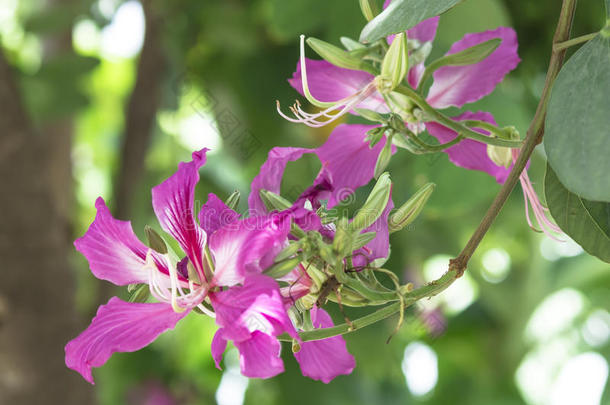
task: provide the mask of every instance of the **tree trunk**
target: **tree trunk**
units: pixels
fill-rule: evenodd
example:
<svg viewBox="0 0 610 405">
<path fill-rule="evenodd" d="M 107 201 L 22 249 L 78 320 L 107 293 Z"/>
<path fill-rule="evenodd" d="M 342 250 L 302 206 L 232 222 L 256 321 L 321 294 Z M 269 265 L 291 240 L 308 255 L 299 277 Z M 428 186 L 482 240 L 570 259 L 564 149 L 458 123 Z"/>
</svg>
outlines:
<svg viewBox="0 0 610 405">
<path fill-rule="evenodd" d="M 69 167 L 70 145 L 70 131 L 57 131 L 54 137 L 35 134 L 25 113 L 10 67 L 0 53 L 0 127 L 3 133 L 0 139 L 0 180 L 3 187 L 0 196 L 0 256 L 2 260 L 2 281 L 0 285 L 0 404 L 93 404 L 93 389 L 76 373 L 65 367 L 63 346 L 78 334 L 79 327 L 74 304 L 75 286 L 69 263 L 72 236 L 65 205 L 69 199 L 58 185 L 70 184 L 71 177 Z"/>
</svg>

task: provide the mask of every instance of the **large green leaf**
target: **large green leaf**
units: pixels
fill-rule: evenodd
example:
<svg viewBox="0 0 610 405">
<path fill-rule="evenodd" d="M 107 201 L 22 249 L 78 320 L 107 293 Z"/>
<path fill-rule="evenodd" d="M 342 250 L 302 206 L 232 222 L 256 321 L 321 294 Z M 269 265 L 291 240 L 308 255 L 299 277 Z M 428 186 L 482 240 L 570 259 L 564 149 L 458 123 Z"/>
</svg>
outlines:
<svg viewBox="0 0 610 405">
<path fill-rule="evenodd" d="M 610 262 L 610 203 L 587 201 L 566 189 L 561 183 L 549 164 L 545 177 L 545 196 L 551 214 L 559 226 L 565 233 L 582 246 L 584 250 L 604 261 Z"/>
<path fill-rule="evenodd" d="M 378 15 L 365 26 L 360 35 L 360 42 L 372 42 L 391 34 L 397 33 L 412 28 L 420 22 L 426 19 L 442 14 L 460 2 L 462 0 L 394 0 L 383 12 Z"/>
<path fill-rule="evenodd" d="M 564 66 L 555 82 L 548 108 L 545 127 L 545 148 L 549 162 L 561 182 L 571 191 L 584 198 L 596 201 L 610 201 L 610 39 L 600 34 L 577 51 Z"/>
</svg>

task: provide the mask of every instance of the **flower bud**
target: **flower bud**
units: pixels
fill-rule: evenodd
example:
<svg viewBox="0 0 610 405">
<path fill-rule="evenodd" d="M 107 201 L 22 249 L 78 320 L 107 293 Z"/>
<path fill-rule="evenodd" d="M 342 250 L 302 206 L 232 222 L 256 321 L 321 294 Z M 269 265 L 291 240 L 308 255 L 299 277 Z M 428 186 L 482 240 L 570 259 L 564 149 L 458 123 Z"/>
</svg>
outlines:
<svg viewBox="0 0 610 405">
<path fill-rule="evenodd" d="M 379 12 L 378 7 L 374 0 L 359 0 L 360 6 L 362 13 L 366 19 L 367 21 L 371 21 Z"/>
<path fill-rule="evenodd" d="M 366 141 L 370 142 L 369 143 L 369 147 L 372 149 L 383 137 L 386 129 L 383 127 L 376 127 L 366 132 L 365 142 Z"/>
<path fill-rule="evenodd" d="M 235 210 L 239 203 L 240 199 L 240 193 L 237 189 L 226 199 L 225 203 L 230 209 Z"/>
<path fill-rule="evenodd" d="M 377 178 L 384 172 L 391 159 L 392 155 L 392 142 L 393 134 L 391 134 L 387 140 L 378 157 L 375 168 L 374 173 L 374 177 Z"/>
<path fill-rule="evenodd" d="M 473 46 L 456 53 L 445 56 L 438 60 L 444 62 L 439 66 L 461 66 L 475 64 L 483 60 L 496 50 L 501 43 L 501 38 L 494 38 Z"/>
<path fill-rule="evenodd" d="M 333 241 L 333 251 L 338 258 L 343 258 L 351 253 L 351 249 L 353 242 L 353 238 L 352 233 L 349 229 L 347 220 L 344 216 L 337 221 L 336 226 L 336 230 L 335 235 Z"/>
<path fill-rule="evenodd" d="M 264 274 L 270 277 L 275 278 L 280 278 L 287 274 L 298 266 L 301 261 L 301 257 L 296 257 L 294 258 L 290 258 L 277 262 L 273 265 L 264 271 Z"/>
<path fill-rule="evenodd" d="M 343 46 L 349 51 L 356 51 L 360 50 L 367 49 L 366 46 L 357 41 L 352 39 L 348 37 L 342 36 L 340 40 Z"/>
<path fill-rule="evenodd" d="M 293 242 L 289 244 L 289 245 L 279 252 L 275 258 L 275 262 L 279 262 L 284 260 L 296 254 L 301 248 L 301 243 L 302 242 L 298 241 L 297 242 Z"/>
<path fill-rule="evenodd" d="M 387 119 L 382 115 L 372 110 L 360 108 L 354 108 L 357 114 L 366 119 L 370 121 L 382 123 L 386 123 Z"/>
<path fill-rule="evenodd" d="M 146 225 L 144 229 L 148 242 L 149 247 L 155 251 L 161 254 L 167 254 L 168 250 L 167 246 L 162 238 L 154 229 L 147 225 Z"/>
<path fill-rule="evenodd" d="M 385 56 L 382 62 L 380 75 L 377 78 L 378 81 L 377 86 L 380 93 L 385 94 L 390 92 L 402 82 L 408 71 L 408 60 L 407 39 L 405 31 L 396 35 Z"/>
<path fill-rule="evenodd" d="M 262 189 L 258 192 L 264 204 L 268 211 L 272 211 L 277 210 L 282 211 L 288 209 L 293 205 L 289 201 L 277 194 L 267 190 Z"/>
<path fill-rule="evenodd" d="M 330 63 L 338 67 L 356 70 L 361 69 L 363 63 L 361 59 L 340 48 L 321 40 L 311 37 L 306 40 L 307 43 L 317 54 Z"/>
<path fill-rule="evenodd" d="M 380 217 L 388 203 L 391 191 L 392 185 L 390 177 L 388 173 L 381 174 L 369 196 L 360 210 L 358 211 L 350 225 L 351 230 L 358 232 L 368 227 L 376 221 Z"/>
<path fill-rule="evenodd" d="M 419 190 L 406 202 L 390 216 L 388 223 L 390 233 L 392 233 L 400 230 L 414 221 L 423 209 L 423 208 L 433 191 L 436 185 L 433 183 L 428 183 Z"/>
<path fill-rule="evenodd" d="M 376 232 L 364 232 L 366 233 L 361 233 L 356 235 L 353 240 L 352 245 L 352 251 L 358 250 L 367 244 L 376 237 Z"/>
</svg>

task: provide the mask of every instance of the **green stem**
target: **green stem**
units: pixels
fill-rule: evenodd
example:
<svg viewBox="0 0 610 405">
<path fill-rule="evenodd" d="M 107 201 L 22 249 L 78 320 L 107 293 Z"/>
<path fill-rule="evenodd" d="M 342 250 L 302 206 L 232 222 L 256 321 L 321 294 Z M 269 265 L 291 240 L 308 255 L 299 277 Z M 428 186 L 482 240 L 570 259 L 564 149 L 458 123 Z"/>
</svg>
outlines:
<svg viewBox="0 0 610 405">
<path fill-rule="evenodd" d="M 425 114 L 433 120 L 453 130 L 463 137 L 479 141 L 483 143 L 488 144 L 513 148 L 519 148 L 523 145 L 522 141 L 515 141 L 490 137 L 472 130 L 463 124 L 450 118 L 438 111 L 428 104 L 424 98 L 414 90 L 407 86 L 403 85 L 400 85 L 394 90 L 410 98 L 417 106 L 423 110 Z"/>
<path fill-rule="evenodd" d="M 507 179 L 500 190 L 477 228 L 466 245 L 457 258 L 451 260 L 449 268 L 455 270 L 460 274 L 465 270 L 471 257 L 510 195 L 536 146 L 542 139 L 544 131 L 544 120 L 552 86 L 563 64 L 566 49 L 557 50 L 553 49 L 543 91 L 534 117 L 527 132 L 525 142 L 515 163 Z M 563 0 L 562 7 L 553 42 L 555 44 L 564 42 L 568 40 L 576 5 L 576 0 Z"/>
<path fill-rule="evenodd" d="M 565 41 L 557 43 L 553 45 L 553 51 L 557 52 L 582 43 L 590 40 L 597 36 L 600 32 L 596 32 L 581 36 Z"/>
<path fill-rule="evenodd" d="M 484 121 L 476 120 L 468 120 L 463 122 L 466 126 L 471 127 L 480 128 L 488 131 L 494 135 L 500 138 L 505 139 L 510 139 L 509 135 L 502 129 L 494 125 Z"/>
</svg>

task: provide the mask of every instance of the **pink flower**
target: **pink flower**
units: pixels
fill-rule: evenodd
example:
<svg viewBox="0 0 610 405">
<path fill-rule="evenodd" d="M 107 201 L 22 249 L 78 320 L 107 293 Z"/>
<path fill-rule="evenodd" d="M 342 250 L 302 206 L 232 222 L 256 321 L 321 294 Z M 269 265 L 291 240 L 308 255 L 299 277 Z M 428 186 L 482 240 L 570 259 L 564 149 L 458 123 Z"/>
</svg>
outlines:
<svg viewBox="0 0 610 405">
<path fill-rule="evenodd" d="M 83 375 L 86 380 L 93 383 L 91 368 L 103 365 L 114 352 L 128 352 L 138 350 L 152 342 L 158 335 L 171 328 L 195 307 L 212 316 L 218 316 L 217 320 L 224 329 L 231 325 L 224 315 L 228 310 L 222 299 L 223 295 L 256 290 L 264 297 L 279 296 L 279 288 L 274 280 L 258 275 L 272 263 L 275 256 L 285 244 L 290 230 L 290 216 L 285 214 L 239 219 L 239 215 L 227 207 L 213 194 L 199 212 L 200 224 L 196 222 L 193 211 L 194 189 L 199 179 L 198 169 L 205 163 L 206 149 L 193 153 L 193 161 L 180 164 L 177 172 L 152 190 L 153 207 L 162 228 L 178 242 L 186 257 L 178 262 L 169 254 L 161 254 L 147 247 L 137 239 L 129 222 L 114 220 L 101 197 L 96 201 L 97 215 L 85 235 L 75 241 L 76 249 L 86 257 L 95 276 L 121 286 L 132 284 L 148 284 L 151 294 L 159 303 L 137 303 L 125 302 L 114 296 L 106 305 L 101 306 L 87 329 L 66 345 L 66 365 Z M 275 323 L 272 331 L 251 332 L 252 339 L 240 336 L 240 342 L 246 351 L 243 355 L 248 360 L 254 349 L 272 340 L 285 331 L 296 336 L 293 326 L 288 322 L 282 305 L 275 305 L 275 300 L 259 298 L 248 311 L 251 316 L 259 312 L 262 317 L 272 312 L 281 322 Z M 270 361 L 277 361 L 279 354 L 268 351 Z M 204 300 L 211 304 L 216 313 L 212 312 L 204 304 Z M 218 287 L 232 287 L 219 293 Z M 206 257 L 206 243 L 210 253 Z"/>
</svg>

